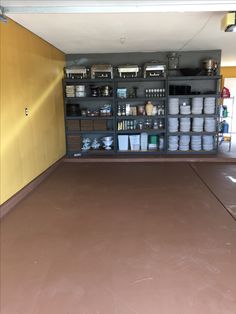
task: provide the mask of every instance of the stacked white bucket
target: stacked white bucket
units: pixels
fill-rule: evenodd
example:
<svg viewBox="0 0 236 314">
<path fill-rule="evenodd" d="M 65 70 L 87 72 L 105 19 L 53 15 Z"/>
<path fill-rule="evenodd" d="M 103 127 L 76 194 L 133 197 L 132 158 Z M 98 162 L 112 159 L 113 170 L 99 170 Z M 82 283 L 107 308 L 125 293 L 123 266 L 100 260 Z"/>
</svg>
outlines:
<svg viewBox="0 0 236 314">
<path fill-rule="evenodd" d="M 203 128 L 204 118 L 202 117 L 195 117 L 193 118 L 192 127 L 192 131 L 195 132 L 203 132 Z"/>
<path fill-rule="evenodd" d="M 192 114 L 195 115 L 202 114 L 203 110 L 203 97 L 194 97 L 192 100 Z M 202 148 L 202 139 L 200 135 L 192 135 L 191 138 L 191 149 L 195 151 L 200 151 Z M 203 127 L 204 121 L 203 117 L 195 117 L 193 118 L 192 127 L 192 131 L 195 132 L 201 132 L 203 131 Z"/>
<path fill-rule="evenodd" d="M 168 120 L 168 124 L 169 132 L 174 133 L 174 132 L 178 132 L 179 123 L 179 119 L 174 117 L 169 117 Z"/>
<path fill-rule="evenodd" d="M 180 114 L 179 113 L 179 98 L 170 98 L 169 100 L 169 104 L 168 108 L 169 114 L 174 115 Z"/>
<path fill-rule="evenodd" d="M 170 151 L 174 151 L 178 150 L 179 145 L 178 144 L 178 136 L 169 136 L 168 141 L 168 150 Z"/>
<path fill-rule="evenodd" d="M 204 100 L 204 114 L 214 114 L 215 112 L 215 98 L 213 97 L 206 97 Z"/>
<path fill-rule="evenodd" d="M 192 114 L 202 114 L 203 108 L 203 97 L 194 97 L 192 100 Z"/>
<path fill-rule="evenodd" d="M 188 151 L 189 149 L 190 139 L 190 135 L 182 135 L 180 136 L 179 145 L 179 150 L 184 151 Z"/>
<path fill-rule="evenodd" d="M 215 114 L 216 100 L 214 97 L 206 97 L 204 100 L 204 114 Z M 208 151 L 210 151 L 214 149 L 214 137 L 211 135 L 203 135 L 202 140 L 203 138 L 203 150 Z M 206 117 L 205 119 L 204 130 L 207 132 L 215 132 L 216 128 L 216 120 L 212 117 Z"/>
<path fill-rule="evenodd" d="M 170 115 L 178 115 L 179 113 L 179 98 L 170 98 L 169 101 L 168 107 L 168 111 Z M 179 145 L 178 144 L 178 136 L 172 135 L 174 136 L 169 136 L 168 141 L 168 150 L 170 151 L 174 151 L 178 150 Z M 179 121 L 178 118 L 173 118 L 169 117 L 168 120 L 168 124 L 169 132 L 178 132 L 179 125 Z"/>
<path fill-rule="evenodd" d="M 179 103 L 179 98 L 173 98 L 169 99 L 168 109 L 170 115 L 177 115 L 179 114 L 187 116 L 182 118 L 170 117 L 168 119 L 168 124 L 169 132 L 173 133 L 178 131 L 187 133 L 191 131 L 196 133 L 205 131 L 206 132 L 215 132 L 216 128 L 216 121 L 214 117 L 192 117 L 192 130 L 191 127 L 191 119 L 187 115 L 191 114 L 195 115 L 208 114 L 215 114 L 215 97 L 192 97 L 192 107 L 185 103 L 181 105 Z M 214 136 L 210 135 L 204 135 L 202 136 L 197 134 L 191 136 L 187 134 L 184 134 L 180 136 L 173 135 L 169 136 L 168 145 L 168 149 L 171 151 L 181 150 L 182 151 L 188 151 L 190 144 L 190 137 L 191 139 L 191 149 L 195 151 L 205 150 L 206 151 L 210 151 L 214 149 Z"/>
</svg>

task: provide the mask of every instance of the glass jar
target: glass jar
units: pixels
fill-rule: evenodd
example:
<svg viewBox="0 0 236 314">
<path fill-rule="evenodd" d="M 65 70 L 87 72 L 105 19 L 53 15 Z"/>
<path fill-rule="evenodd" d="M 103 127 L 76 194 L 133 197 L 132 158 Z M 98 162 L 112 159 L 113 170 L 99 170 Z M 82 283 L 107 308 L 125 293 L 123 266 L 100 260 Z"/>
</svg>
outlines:
<svg viewBox="0 0 236 314">
<path fill-rule="evenodd" d="M 152 120 L 150 119 L 146 119 L 145 124 L 145 129 L 151 129 L 152 127 Z"/>
<path fill-rule="evenodd" d="M 145 115 L 145 109 L 144 105 L 139 105 L 138 108 L 138 115 Z"/>
<path fill-rule="evenodd" d="M 136 125 L 136 128 L 140 130 L 142 130 L 144 125 L 143 126 L 143 121 L 141 120 L 139 120 Z"/>
<path fill-rule="evenodd" d="M 153 129 L 157 130 L 158 128 L 158 122 L 159 121 L 155 120 L 153 122 Z"/>
<path fill-rule="evenodd" d="M 168 69 L 171 70 L 177 70 L 179 67 L 179 59 L 180 55 L 177 54 L 179 53 L 173 52 L 167 55 L 168 59 Z"/>
<path fill-rule="evenodd" d="M 149 117 L 150 116 L 152 115 L 153 107 L 153 103 L 152 105 L 151 101 L 148 101 L 146 105 L 145 106 L 146 113 Z"/>
<path fill-rule="evenodd" d="M 164 128 L 164 124 L 163 119 L 159 119 L 158 122 L 158 129 L 163 129 Z"/>
</svg>

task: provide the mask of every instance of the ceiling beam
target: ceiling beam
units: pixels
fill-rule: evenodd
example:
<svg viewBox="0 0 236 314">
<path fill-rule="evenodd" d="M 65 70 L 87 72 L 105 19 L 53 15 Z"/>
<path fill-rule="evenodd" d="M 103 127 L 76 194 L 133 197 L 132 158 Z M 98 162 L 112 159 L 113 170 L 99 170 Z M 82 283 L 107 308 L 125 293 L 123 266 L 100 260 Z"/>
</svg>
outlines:
<svg viewBox="0 0 236 314">
<path fill-rule="evenodd" d="M 26 1 L 2 0 L 2 5 L 4 8 L 5 15 L 12 14 L 32 14 L 77 13 L 132 13 L 165 12 L 199 12 L 236 11 L 236 0 L 172 0 L 160 1 L 162 0 L 144 1 L 136 1 L 132 0 L 126 1 L 122 0 L 118 1 L 107 1 L 103 0 L 97 1 L 64 1 L 60 0 L 48 1 L 36 1 L 32 0 Z"/>
</svg>

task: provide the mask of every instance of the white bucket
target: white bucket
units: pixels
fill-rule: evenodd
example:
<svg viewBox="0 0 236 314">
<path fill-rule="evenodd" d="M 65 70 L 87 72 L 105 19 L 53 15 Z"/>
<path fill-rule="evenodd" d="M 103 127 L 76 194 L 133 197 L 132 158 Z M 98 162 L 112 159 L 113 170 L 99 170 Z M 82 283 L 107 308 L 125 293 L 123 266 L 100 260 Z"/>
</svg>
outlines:
<svg viewBox="0 0 236 314">
<path fill-rule="evenodd" d="M 128 140 L 129 136 L 127 135 L 118 135 L 118 141 L 119 151 L 127 151 L 128 149 Z"/>
<path fill-rule="evenodd" d="M 130 146 L 132 151 L 139 151 L 140 149 L 140 135 L 131 135 L 129 136 L 130 142 Z"/>
</svg>

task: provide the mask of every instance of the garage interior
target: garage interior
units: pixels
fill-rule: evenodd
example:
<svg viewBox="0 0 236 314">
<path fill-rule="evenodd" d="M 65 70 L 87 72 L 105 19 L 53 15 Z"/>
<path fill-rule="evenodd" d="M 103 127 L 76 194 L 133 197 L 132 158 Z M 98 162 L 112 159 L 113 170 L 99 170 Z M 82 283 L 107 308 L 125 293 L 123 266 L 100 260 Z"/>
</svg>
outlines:
<svg viewBox="0 0 236 314">
<path fill-rule="evenodd" d="M 221 31 L 221 20 L 226 13 L 236 11 L 235 1 L 116 1 L 2 1 L 0 19 L 0 100 L 1 118 L 0 201 L 0 250 L 0 269 L 1 275 L 0 314 L 162 314 L 236 314 L 236 288 L 235 279 L 236 249 L 236 129 L 235 109 L 236 85 L 236 33 Z M 146 154 L 142 152 L 119 152 L 118 131 L 113 129 L 115 152 L 69 154 L 65 86 L 65 67 L 76 64 L 110 63 L 116 66 L 125 62 L 129 64 L 142 64 L 155 58 L 163 60 L 168 52 L 177 52 L 180 56 L 180 64 L 190 66 L 182 60 L 190 59 L 194 67 L 206 56 L 217 59 L 218 65 L 214 80 L 218 81 L 219 105 L 229 108 L 229 116 L 217 116 L 218 123 L 225 119 L 229 126 L 228 132 L 214 135 L 217 145 L 215 153 L 194 152 L 190 153 L 168 152 L 168 139 L 172 134 L 162 132 L 165 144 L 163 152 Z M 231 93 L 225 100 L 221 92 L 225 86 Z M 206 88 L 212 78 L 203 79 L 202 89 Z M 162 101 L 167 103 L 177 95 L 170 95 Z M 121 130 L 120 135 L 138 133 Z M 118 109 L 119 99 L 114 98 L 114 104 Z M 137 93 L 145 83 L 143 77 Z M 79 131 L 80 136 L 93 133 Z M 99 131 L 107 136 L 112 131 Z M 114 125 L 119 121 L 115 116 Z"/>
</svg>

